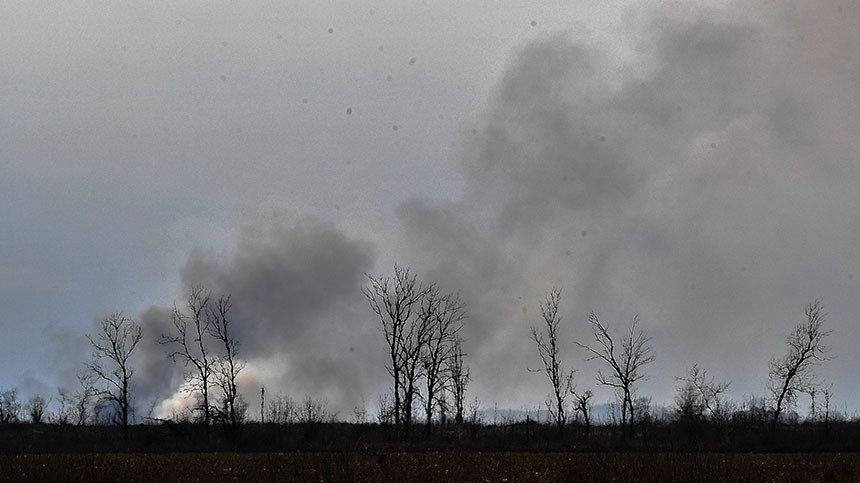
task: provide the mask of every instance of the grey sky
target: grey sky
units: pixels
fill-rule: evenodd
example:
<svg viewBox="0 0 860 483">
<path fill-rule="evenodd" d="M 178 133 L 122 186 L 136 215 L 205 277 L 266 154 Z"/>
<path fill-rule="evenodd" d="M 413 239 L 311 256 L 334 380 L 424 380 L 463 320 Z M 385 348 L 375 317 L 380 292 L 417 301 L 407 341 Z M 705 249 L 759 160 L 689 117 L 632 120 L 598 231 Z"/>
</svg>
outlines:
<svg viewBox="0 0 860 483">
<path fill-rule="evenodd" d="M 83 336 L 100 316 L 117 309 L 144 320 L 149 337 L 156 336 L 167 308 L 194 282 L 233 293 L 249 368 L 244 384 L 250 398 L 263 383 L 270 391 L 323 396 L 340 412 L 362 402 L 371 406 L 387 384 L 374 318 L 359 295 L 363 272 L 389 271 L 394 260 L 414 267 L 422 277 L 462 293 L 471 314 L 465 335 L 477 393 L 484 403 L 516 408 L 541 404 L 545 383 L 525 370 L 538 362 L 526 335 L 544 291 L 559 284 L 568 339 L 587 338 L 586 315 L 594 309 L 610 324 L 627 324 L 637 312 L 654 337 L 658 358 L 641 393 L 659 402 L 671 401 L 675 376 L 697 361 L 714 374 L 733 381 L 733 397 L 764 392 L 767 362 L 810 301 L 823 296 L 836 359 L 820 370 L 835 383 L 836 398 L 855 408 L 852 347 L 857 343 L 858 216 L 860 77 L 856 6 L 851 2 L 706 6 L 637 4 L 635 9 L 599 2 L 433 2 L 420 6 L 394 1 L 329 4 L 218 3 L 213 5 L 50 3 L 23 2 L 0 6 L 0 212 L 0 316 L 6 336 L 0 339 L 0 386 L 47 392 L 67 382 L 87 353 Z M 168 396 L 159 346 L 149 345 L 141 354 L 147 401 Z M 595 370 L 570 343 L 569 358 L 581 387 L 592 386 Z"/>
</svg>

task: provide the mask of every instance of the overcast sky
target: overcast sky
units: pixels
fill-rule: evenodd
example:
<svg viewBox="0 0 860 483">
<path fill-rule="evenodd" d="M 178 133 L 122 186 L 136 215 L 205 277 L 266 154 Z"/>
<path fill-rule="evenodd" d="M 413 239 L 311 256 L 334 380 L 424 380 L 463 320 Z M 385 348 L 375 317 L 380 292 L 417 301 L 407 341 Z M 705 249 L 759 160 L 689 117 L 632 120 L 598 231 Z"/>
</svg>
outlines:
<svg viewBox="0 0 860 483">
<path fill-rule="evenodd" d="M 572 341 L 587 341 L 590 310 L 619 332 L 637 313 L 653 338 L 657 357 L 638 393 L 669 404 L 678 377 L 695 362 L 731 385 L 731 397 L 765 393 L 768 358 L 784 351 L 784 339 L 813 300 L 823 298 L 834 359 L 818 370 L 833 386 L 839 406 L 856 411 L 860 300 L 860 59 L 859 6 L 853 1 L 703 3 L 571 1 L 409 2 L 375 0 L 366 2 L 124 2 L 6 2 L 0 6 L 0 386 L 50 396 L 71 382 L 88 355 L 85 336 L 106 313 L 119 310 L 143 322 L 147 341 L 138 353 L 138 411 L 167 411 L 181 379 L 154 340 L 167 327 L 167 310 L 196 283 L 233 296 L 242 355 L 249 361 L 241 384 L 252 406 L 262 384 L 269 394 L 323 397 L 342 415 L 358 404 L 372 408 L 388 386 L 382 336 L 360 290 L 366 273 L 390 273 L 393 262 L 411 266 L 421 278 L 462 294 L 470 315 L 463 337 L 474 380 L 469 390 L 487 406 L 535 408 L 549 390 L 543 378 L 526 370 L 540 363 L 527 335 L 545 291 L 561 287 L 565 353 L 580 388 L 594 388 L 597 368 Z"/>
</svg>

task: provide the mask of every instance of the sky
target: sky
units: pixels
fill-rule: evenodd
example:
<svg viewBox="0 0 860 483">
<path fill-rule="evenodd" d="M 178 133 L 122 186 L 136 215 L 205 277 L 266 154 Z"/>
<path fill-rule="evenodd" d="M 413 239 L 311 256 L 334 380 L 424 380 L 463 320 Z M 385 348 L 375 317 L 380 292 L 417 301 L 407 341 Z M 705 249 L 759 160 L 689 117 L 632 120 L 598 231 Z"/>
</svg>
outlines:
<svg viewBox="0 0 860 483">
<path fill-rule="evenodd" d="M 811 301 L 824 301 L 832 359 L 816 369 L 822 381 L 832 382 L 837 406 L 851 413 L 860 407 L 854 372 L 860 338 L 860 192 L 860 57 L 856 2 L 607 2 L 603 1 L 373 2 L 111 2 L 6 2 L 0 6 L 0 329 L 0 389 L 16 387 L 21 395 L 55 396 L 58 387 L 71 387 L 90 352 L 86 338 L 106 314 L 119 310 L 142 323 L 145 337 L 136 357 L 135 402 L 139 415 L 164 415 L 181 404 L 181 368 L 173 365 L 155 339 L 169 328 L 169 311 L 197 283 L 232 297 L 241 355 L 247 363 L 239 385 L 253 409 L 263 384 L 268 394 L 321 398 L 345 418 L 355 406 L 372 409 L 389 384 L 379 324 L 360 292 L 367 274 L 391 274 L 394 262 L 410 267 L 422 280 L 461 294 L 470 314 L 462 333 L 473 380 L 468 392 L 486 407 L 528 409 L 540 406 L 550 390 L 545 380 L 527 370 L 541 364 L 528 329 L 540 322 L 539 302 L 553 286 L 562 290 L 564 356 L 580 389 L 594 389 L 600 402 L 614 397 L 594 382 L 599 365 L 573 343 L 589 341 L 588 314 L 594 310 L 619 336 L 636 314 L 652 338 L 657 358 L 636 393 L 670 405 L 677 381 L 694 362 L 730 385 L 730 398 L 766 394 L 767 360 L 785 351 L 785 339 Z"/>
</svg>

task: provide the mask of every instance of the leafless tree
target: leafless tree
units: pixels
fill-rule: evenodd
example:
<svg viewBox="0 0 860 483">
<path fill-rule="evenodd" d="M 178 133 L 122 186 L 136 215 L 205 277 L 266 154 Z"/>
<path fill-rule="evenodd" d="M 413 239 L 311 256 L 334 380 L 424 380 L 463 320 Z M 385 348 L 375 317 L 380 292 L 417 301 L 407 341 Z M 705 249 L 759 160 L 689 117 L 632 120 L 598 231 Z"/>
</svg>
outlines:
<svg viewBox="0 0 860 483">
<path fill-rule="evenodd" d="M 351 423 L 359 426 L 364 425 L 368 423 L 368 412 L 363 402 L 361 405 L 357 405 L 353 407 L 352 415 L 350 421 Z"/>
<path fill-rule="evenodd" d="M 584 438 L 587 440 L 590 434 L 592 402 L 593 393 L 590 389 L 583 392 L 578 392 L 572 388 L 571 393 L 574 397 L 574 410 L 582 416 L 585 428 L 584 429 Z"/>
<path fill-rule="evenodd" d="M 101 322 L 100 330 L 95 337 L 87 336 L 93 348 L 92 360 L 87 367 L 104 386 L 97 388 L 97 394 L 101 399 L 115 404 L 119 414 L 114 418 L 114 422 L 122 427 L 124 438 L 128 438 L 128 427 L 131 410 L 130 393 L 130 386 L 134 371 L 130 360 L 136 347 L 142 338 L 142 329 L 138 323 L 119 312 L 115 312 L 105 317 Z"/>
<path fill-rule="evenodd" d="M 18 400 L 16 389 L 8 389 L 8 390 L 0 392 L 0 423 L 13 423 L 18 422 L 21 409 L 21 406 Z"/>
<path fill-rule="evenodd" d="M 215 318 L 209 315 L 211 297 L 209 292 L 202 287 L 193 287 L 182 311 L 174 305 L 172 314 L 173 332 L 160 336 L 159 343 L 168 345 L 172 351 L 168 355 L 175 362 L 182 362 L 185 367 L 191 367 L 191 372 L 186 375 L 184 388 L 190 394 L 199 394 L 200 404 L 194 409 L 202 415 L 202 422 L 208 428 L 211 423 L 212 406 L 210 402 L 210 390 L 216 358 L 210 346 L 213 328 L 211 324 Z"/>
<path fill-rule="evenodd" d="M 651 343 L 651 339 L 645 331 L 638 328 L 639 317 L 635 317 L 626 335 L 622 339 L 618 348 L 606 326 L 601 323 L 597 315 L 593 311 L 590 315 L 590 320 L 595 346 L 590 346 L 579 342 L 575 343 L 592 355 L 587 360 L 601 360 L 611 369 L 608 374 L 599 370 L 597 380 L 601 385 L 612 387 L 617 391 L 622 404 L 621 410 L 622 416 L 622 438 L 626 438 L 634 423 L 633 391 L 635 383 L 646 378 L 643 367 L 656 359 Z"/>
<path fill-rule="evenodd" d="M 546 400 L 546 406 L 548 411 L 559 431 L 559 436 L 563 437 L 565 425 L 567 421 L 566 399 L 573 389 L 573 371 L 565 369 L 561 360 L 559 344 L 559 336 L 561 318 L 558 313 L 560 302 L 560 292 L 559 288 L 553 288 L 546 296 L 540 307 L 544 325 L 540 332 L 535 326 L 531 327 L 531 338 L 535 343 L 543 365 L 543 370 L 536 370 L 528 369 L 532 372 L 543 372 L 551 383 L 553 400 Z"/>
<path fill-rule="evenodd" d="M 689 442 L 693 442 L 695 435 L 703 420 L 705 410 L 701 395 L 696 388 L 694 383 L 685 379 L 675 378 L 681 381 L 682 379 L 683 384 L 677 388 L 677 393 L 674 399 L 675 406 L 672 411 L 675 420 L 686 428 Z"/>
<path fill-rule="evenodd" d="M 284 425 L 293 423 L 297 421 L 298 413 L 299 409 L 297 403 L 287 396 L 283 395 L 278 395 L 271 399 L 268 405 L 267 418 L 268 423 L 272 423 L 278 425 Z"/>
<path fill-rule="evenodd" d="M 822 389 L 823 397 L 824 398 L 822 411 L 823 413 L 822 417 L 825 431 L 825 436 L 829 436 L 829 432 L 831 416 L 831 408 L 833 393 L 833 384 L 829 383 L 824 385 Z"/>
<path fill-rule="evenodd" d="M 48 402 L 44 397 L 37 395 L 30 398 L 27 402 L 25 408 L 32 424 L 41 424 L 44 420 Z"/>
<path fill-rule="evenodd" d="M 210 333 L 216 340 L 221 350 L 220 356 L 215 360 L 212 367 L 213 375 L 213 385 L 220 389 L 221 393 L 219 403 L 216 409 L 216 414 L 220 422 L 229 429 L 235 430 L 243 420 L 247 409 L 238 392 L 237 381 L 238 375 L 245 366 L 245 362 L 238 359 L 238 354 L 239 345 L 232 332 L 231 326 L 232 322 L 229 317 L 229 312 L 232 307 L 230 295 L 219 297 L 206 311 Z"/>
<path fill-rule="evenodd" d="M 728 414 L 727 402 L 723 396 L 730 386 L 730 382 L 717 382 L 713 376 L 708 377 L 707 371 L 703 369 L 697 364 L 693 364 L 686 376 L 675 378 L 685 383 L 684 388 L 692 392 L 691 396 L 695 405 L 699 410 L 699 415 L 709 419 L 719 425 L 726 421 Z"/>
<path fill-rule="evenodd" d="M 462 350 L 461 339 L 457 336 L 454 341 L 451 356 L 447 362 L 449 377 L 451 382 L 450 387 L 450 391 L 453 399 L 456 424 L 462 425 L 464 421 L 465 405 L 465 394 L 466 388 L 470 380 L 470 372 L 464 361 L 465 355 Z"/>
<path fill-rule="evenodd" d="M 450 372 L 444 370 L 447 361 L 453 357 L 458 333 L 462 327 L 462 323 L 466 316 L 464 305 L 456 294 L 449 294 L 441 295 L 436 288 L 427 291 L 422 299 L 420 319 L 428 319 L 427 335 L 420 356 L 421 367 L 425 385 L 424 403 L 425 417 L 425 433 L 429 436 L 431 431 L 431 427 L 434 410 L 441 402 L 441 396 L 449 383 Z"/>
<path fill-rule="evenodd" d="M 78 391 L 73 391 L 63 387 L 57 388 L 57 395 L 58 407 L 56 411 L 48 417 L 48 421 L 52 424 L 63 425 L 74 424 L 81 425 L 85 423 L 87 419 L 89 405 L 94 394 L 91 383 L 85 387 L 82 385 Z M 83 372 L 78 375 L 79 379 L 84 375 L 92 376 L 90 372 Z"/>
<path fill-rule="evenodd" d="M 402 380 L 400 386 L 402 393 L 401 397 L 402 411 L 402 420 L 405 437 L 408 437 L 414 420 L 414 405 L 421 397 L 419 385 L 419 380 L 425 375 L 422 370 L 422 357 L 430 341 L 434 322 L 433 311 L 427 311 L 419 309 L 418 316 L 411 320 L 404 328 L 400 343 L 401 371 Z M 431 286 L 421 290 L 420 306 L 429 295 L 437 290 Z"/>
<path fill-rule="evenodd" d="M 57 388 L 58 403 L 58 407 L 55 413 L 49 415 L 48 420 L 49 424 L 64 425 L 70 424 L 73 407 L 73 396 L 67 389 L 60 387 Z"/>
<path fill-rule="evenodd" d="M 389 390 L 378 397 L 376 419 L 378 424 L 385 426 L 390 425 L 394 420 L 396 416 L 396 412 L 393 401 L 393 398 Z"/>
<path fill-rule="evenodd" d="M 90 412 L 93 401 L 99 394 L 95 386 L 96 382 L 96 376 L 93 372 L 86 370 L 78 373 L 77 378 L 79 385 L 78 391 L 73 396 L 74 402 L 73 415 L 74 424 L 79 426 L 87 424 L 90 419 Z"/>
<path fill-rule="evenodd" d="M 829 349 L 824 344 L 824 338 L 831 334 L 822 328 L 825 316 L 821 301 L 817 300 L 805 308 L 806 321 L 798 324 L 787 338 L 788 352 L 781 358 L 772 357 L 769 363 L 769 380 L 768 387 L 773 397 L 773 409 L 771 417 L 771 432 L 775 431 L 777 423 L 785 408 L 796 403 L 797 393 L 808 392 L 815 382 L 814 366 L 828 359 L 826 355 Z"/>
<path fill-rule="evenodd" d="M 404 416 L 409 417 L 411 422 L 412 401 L 404 402 L 404 395 L 408 400 L 414 393 L 414 384 L 411 388 L 404 384 L 410 362 L 417 364 L 417 351 L 411 360 L 408 348 L 412 347 L 420 334 L 416 327 L 418 318 L 419 304 L 426 290 L 418 284 L 416 276 L 406 267 L 394 265 L 394 278 L 381 275 L 377 277 L 366 274 L 369 284 L 361 289 L 371 308 L 378 318 L 386 340 L 388 361 L 386 367 L 393 380 L 393 388 L 395 429 L 400 430 L 404 422 Z"/>
<path fill-rule="evenodd" d="M 334 416 L 328 411 L 326 402 L 324 400 L 312 398 L 311 396 L 306 396 L 298 409 L 298 422 L 307 425 L 313 425 L 323 423 L 332 420 Z"/>
</svg>

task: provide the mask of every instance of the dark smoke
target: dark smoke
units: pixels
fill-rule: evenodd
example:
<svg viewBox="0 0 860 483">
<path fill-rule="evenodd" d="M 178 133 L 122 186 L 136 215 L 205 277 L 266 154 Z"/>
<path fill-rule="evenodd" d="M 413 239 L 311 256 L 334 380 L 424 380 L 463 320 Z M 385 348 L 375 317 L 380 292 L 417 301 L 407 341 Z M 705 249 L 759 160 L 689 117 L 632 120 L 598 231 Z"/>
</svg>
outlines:
<svg viewBox="0 0 860 483">
<path fill-rule="evenodd" d="M 233 303 L 232 317 L 235 336 L 240 344 L 240 357 L 249 364 L 240 376 L 240 389 L 251 403 L 253 417 L 257 417 L 259 402 L 252 403 L 263 384 L 271 396 L 280 393 L 298 400 L 308 395 L 325 399 L 332 410 L 343 413 L 362 401 L 376 385 L 378 374 L 370 369 L 380 363 L 373 350 L 376 334 L 363 311 L 360 287 L 363 282 L 363 274 L 373 268 L 374 255 L 368 244 L 350 238 L 332 226 L 314 220 L 307 220 L 290 227 L 277 223 L 249 228 L 243 232 L 234 251 L 228 255 L 194 252 L 181 271 L 183 294 L 176 302 L 179 307 L 192 286 L 207 287 L 215 297 L 229 294 Z M 169 330 L 169 308 L 153 307 L 144 313 L 141 319 L 150 338 L 140 351 L 141 369 L 136 387 L 146 400 L 158 401 L 170 396 L 181 385 L 181 368 L 173 365 L 166 357 L 164 348 L 151 338 Z"/>
<path fill-rule="evenodd" d="M 536 323 L 541 294 L 555 284 L 562 287 L 567 342 L 589 339 L 585 316 L 594 309 L 612 323 L 625 325 L 638 313 L 655 337 L 658 359 L 644 393 L 663 403 L 671 403 L 673 379 L 697 360 L 733 381 L 736 395 L 764 391 L 767 358 L 783 349 L 783 338 L 803 314 L 803 305 L 824 296 L 834 331 L 852 341 L 859 335 L 850 317 L 858 310 L 850 272 L 858 270 L 854 240 L 859 239 L 857 137 L 847 133 L 860 132 L 860 65 L 856 51 L 860 36 L 842 15 L 859 7 L 844 1 L 821 9 L 789 5 L 755 8 L 742 15 L 720 10 L 691 12 L 662 10 L 630 16 L 630 37 L 615 46 L 576 41 L 562 33 L 526 45 L 514 56 L 486 110 L 458 144 L 458 160 L 468 180 L 464 200 L 432 206 L 413 200 L 399 210 L 404 232 L 399 256 L 413 261 L 421 271 L 463 292 L 471 307 L 467 336 L 477 389 L 487 400 L 534 406 L 542 402 L 531 396 L 546 389 L 540 378 L 527 376 L 526 368 L 538 362 L 527 338 L 528 325 Z M 570 343 L 569 359 L 579 369 L 578 384 L 591 388 L 596 367 L 585 363 Z M 851 348 L 834 341 L 843 372 L 830 374 L 836 381 L 850 381 Z M 617 61 L 632 49 L 633 61 Z"/>
</svg>

